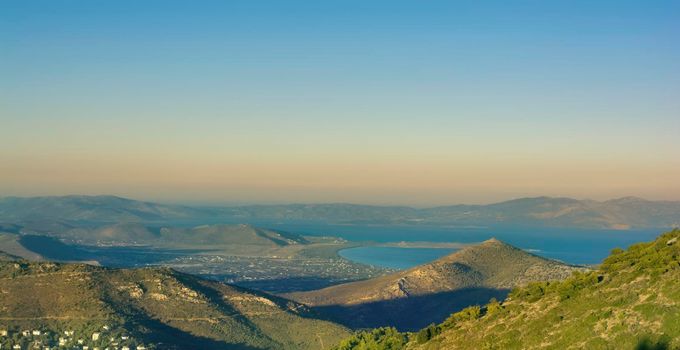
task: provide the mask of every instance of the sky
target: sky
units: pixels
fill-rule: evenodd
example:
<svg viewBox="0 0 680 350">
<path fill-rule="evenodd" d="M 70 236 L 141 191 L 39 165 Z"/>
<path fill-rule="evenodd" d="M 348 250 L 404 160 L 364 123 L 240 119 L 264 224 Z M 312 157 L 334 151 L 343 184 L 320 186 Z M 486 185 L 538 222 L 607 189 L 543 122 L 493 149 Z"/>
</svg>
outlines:
<svg viewBox="0 0 680 350">
<path fill-rule="evenodd" d="M 107 194 L 168 202 L 225 203 L 343 202 L 424 206 L 460 203 L 482 203 L 539 195 L 602 199 L 633 195 L 651 199 L 680 200 L 680 1 L 373 1 L 359 0 L 329 1 L 237 0 L 224 1 L 126 0 L 9 0 L 0 2 L 0 196 Z"/>
</svg>

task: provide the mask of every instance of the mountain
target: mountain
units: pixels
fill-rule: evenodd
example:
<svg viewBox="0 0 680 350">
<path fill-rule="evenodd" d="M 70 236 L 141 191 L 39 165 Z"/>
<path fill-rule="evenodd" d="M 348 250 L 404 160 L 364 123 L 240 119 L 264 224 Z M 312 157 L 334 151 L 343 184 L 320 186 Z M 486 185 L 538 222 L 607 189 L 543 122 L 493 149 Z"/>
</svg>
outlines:
<svg viewBox="0 0 680 350">
<path fill-rule="evenodd" d="M 300 304 L 281 298 L 233 286 L 205 280 L 165 268 L 127 269 L 110 269 L 78 264 L 34 263 L 23 261 L 1 261 L 0 267 L 0 330 L 9 330 L 10 338 L 0 337 L 2 348 L 10 348 L 9 343 L 41 341 L 45 344 L 57 342 L 57 337 L 67 331 L 76 334 L 66 337 L 71 347 L 81 338 L 91 348 L 96 346 L 101 348 L 132 343 L 143 344 L 148 348 L 173 349 L 325 349 L 350 334 L 344 327 L 316 318 L 316 314 Z M 21 330 L 38 330 L 38 336 L 20 334 Z"/>
<path fill-rule="evenodd" d="M 419 209 L 402 206 L 379 206 L 336 203 L 328 204 L 295 204 L 273 205 L 257 205 L 221 208 L 223 215 L 243 220 L 268 221 L 302 221 L 344 223 L 374 223 L 405 222 L 419 217 Z"/>
<path fill-rule="evenodd" d="M 469 305 L 487 302 L 490 298 L 503 298 L 511 288 L 533 281 L 565 278 L 578 268 L 536 256 L 492 238 L 478 245 L 468 247 L 430 263 L 377 278 L 338 285 L 315 291 L 291 293 L 287 297 L 315 308 L 341 323 L 354 328 L 360 328 L 390 325 L 402 329 L 418 329 L 432 322 L 440 322 L 452 312 Z M 419 317 L 403 317 L 417 314 Z"/>
<path fill-rule="evenodd" d="M 0 232 L 0 250 L 31 261 L 48 260 L 66 262 L 84 262 L 119 267 L 131 267 L 160 262 L 181 256 L 199 255 L 205 253 L 234 256 L 259 257 L 289 257 L 296 256 L 307 249 L 324 248 L 325 244 L 315 245 L 298 234 L 275 230 L 264 229 L 243 224 L 235 225 L 204 225 L 191 228 L 177 227 L 153 227 L 138 223 L 121 223 L 109 225 L 88 227 L 67 226 L 63 225 L 56 230 L 41 231 L 32 226 L 25 227 L 19 226 L 19 233 Z"/>
<path fill-rule="evenodd" d="M 298 234 L 275 230 L 265 229 L 259 228 L 244 224 L 237 225 L 203 225 L 189 229 L 177 228 L 161 228 L 160 232 L 161 240 L 165 242 L 191 243 L 201 245 L 201 244 L 218 245 L 265 245 L 276 247 L 291 245 L 305 244 L 310 243 L 305 238 Z"/>
<path fill-rule="evenodd" d="M 204 209 L 197 209 L 184 206 L 168 205 L 139 201 L 113 196 L 81 196 L 73 195 L 67 196 L 30 197 L 25 198 L 19 197 L 8 197 L 0 198 L 0 220 L 7 222 L 46 221 L 44 220 L 86 222 L 90 221 L 97 222 L 125 222 L 173 220 L 187 219 L 209 215 L 208 211 Z"/>
<path fill-rule="evenodd" d="M 680 229 L 662 235 L 652 242 L 634 244 L 626 250 L 617 249 L 595 270 L 576 274 L 563 281 L 535 282 L 513 290 L 506 301 L 489 303 L 482 307 L 472 306 L 452 315 L 441 324 L 429 326 L 416 333 L 400 333 L 390 327 L 360 333 L 340 343 L 336 350 L 363 349 L 381 350 L 418 349 L 578 349 L 680 349 L 680 257 Z M 420 316 L 415 312 L 402 317 Z"/>
<path fill-rule="evenodd" d="M 137 201 L 111 196 L 66 196 L 62 197 L 36 197 L 28 198 L 10 197 L 0 198 L 0 222 L 30 224 L 36 226 L 43 226 L 74 223 L 117 223 L 122 222 L 167 223 L 173 221 L 201 223 L 229 222 L 252 223 L 283 222 L 317 222 L 335 224 L 436 225 L 475 226 L 525 226 L 612 229 L 674 227 L 680 226 L 680 202 L 662 201 L 650 201 L 633 197 L 628 197 L 605 201 L 583 200 L 546 197 L 524 198 L 486 205 L 455 205 L 421 209 L 399 206 L 379 206 L 344 204 L 310 204 L 260 205 L 225 207 L 196 207 L 169 205 Z"/>
<path fill-rule="evenodd" d="M 456 205 L 419 209 L 407 207 L 393 207 L 340 204 L 320 204 L 236 207 L 223 209 L 224 213 L 245 221 L 254 220 L 312 221 L 342 223 L 448 225 L 471 226 L 506 225 L 621 229 L 652 227 L 671 227 L 680 225 L 680 202 L 660 201 L 650 201 L 633 197 L 628 197 L 606 201 L 580 200 L 567 198 L 537 197 L 517 199 L 488 205 Z"/>
<path fill-rule="evenodd" d="M 52 231 L 50 235 L 59 238 L 84 244 L 141 244 L 166 246 L 173 245 L 212 246 L 231 245 L 277 247 L 309 243 L 306 239 L 297 234 L 260 228 L 244 224 L 227 225 L 223 224 L 217 225 L 202 225 L 191 228 L 177 227 L 154 227 L 132 222 L 92 227 L 70 227 L 59 232 Z"/>
</svg>

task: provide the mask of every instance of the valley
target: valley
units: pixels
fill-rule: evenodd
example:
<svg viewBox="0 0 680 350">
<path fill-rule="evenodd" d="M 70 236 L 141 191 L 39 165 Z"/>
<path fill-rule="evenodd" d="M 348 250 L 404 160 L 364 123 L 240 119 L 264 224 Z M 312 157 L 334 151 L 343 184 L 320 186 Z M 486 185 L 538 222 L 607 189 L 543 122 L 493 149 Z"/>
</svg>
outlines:
<svg viewBox="0 0 680 350">
<path fill-rule="evenodd" d="M 107 222 L 112 210 L 120 216 L 128 209 L 92 206 L 86 221 L 55 219 L 32 214 L 30 221 L 5 221 L 0 227 L 0 260 L 5 260 L 1 292 L 10 296 L 0 307 L 0 325 L 9 333 L 2 344 L 65 344 L 103 347 L 114 343 L 132 348 L 182 349 L 201 343 L 201 348 L 268 349 L 327 349 L 334 345 L 361 344 L 368 333 L 378 343 L 385 339 L 402 339 L 394 350 L 412 346 L 413 337 L 425 331 L 430 339 L 450 328 L 429 324 L 447 324 L 476 306 L 499 302 L 511 306 L 519 288 L 591 274 L 596 265 L 572 263 L 587 255 L 589 263 L 613 248 L 658 235 L 656 229 L 609 230 L 503 227 L 494 228 L 361 224 L 344 225 L 281 221 L 263 226 L 252 224 L 194 224 L 199 218 L 189 218 L 183 223 L 175 221 L 160 222 L 159 217 L 170 211 L 151 204 L 122 201 L 137 211 L 152 210 L 153 220 Z M 46 295 L 57 296 L 57 301 L 46 300 Z M 495 229 L 501 239 L 490 238 Z M 551 257 L 567 257 L 562 262 Z M 295 329 L 294 334 L 280 332 Z"/>
</svg>

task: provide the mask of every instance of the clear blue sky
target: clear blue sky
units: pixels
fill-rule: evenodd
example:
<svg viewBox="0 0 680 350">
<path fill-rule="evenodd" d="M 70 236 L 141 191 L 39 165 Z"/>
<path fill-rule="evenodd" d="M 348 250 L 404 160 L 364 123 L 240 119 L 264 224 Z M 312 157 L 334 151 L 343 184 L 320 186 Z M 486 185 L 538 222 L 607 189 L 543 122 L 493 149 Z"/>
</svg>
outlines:
<svg viewBox="0 0 680 350">
<path fill-rule="evenodd" d="M 680 200 L 680 145 L 680 1 L 164 1 L 23 0 L 0 3 L 0 158 L 0 194 L 23 195 L 77 193 L 109 193 L 153 199 L 224 202 L 330 201 L 423 204 L 491 201 L 526 195 L 558 195 L 601 198 L 629 195 Z"/>
</svg>

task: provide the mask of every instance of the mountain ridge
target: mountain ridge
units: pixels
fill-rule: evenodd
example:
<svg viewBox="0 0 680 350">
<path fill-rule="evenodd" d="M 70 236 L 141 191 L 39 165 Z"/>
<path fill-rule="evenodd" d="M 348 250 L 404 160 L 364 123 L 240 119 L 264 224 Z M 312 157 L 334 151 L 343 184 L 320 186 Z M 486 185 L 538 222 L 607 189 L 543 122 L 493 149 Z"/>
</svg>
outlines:
<svg viewBox="0 0 680 350">
<path fill-rule="evenodd" d="M 133 200 L 115 196 L 48 196 L 44 197 L 0 197 L 0 222 L 14 223 L 47 220 L 73 222 L 136 222 L 199 221 L 252 222 L 320 222 L 341 224 L 455 225 L 460 226 L 499 225 L 617 229 L 669 227 L 680 226 L 680 201 L 651 201 L 635 197 L 622 197 L 604 201 L 582 200 L 564 197 L 528 197 L 484 205 L 468 205 L 462 204 L 418 209 L 406 206 L 382 206 L 336 203 L 332 204 L 300 204 L 199 207 L 163 204 Z"/>
</svg>

